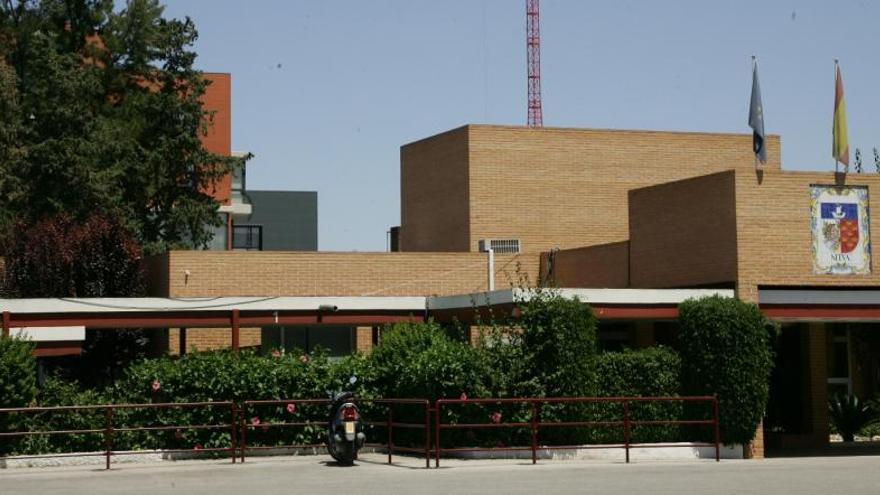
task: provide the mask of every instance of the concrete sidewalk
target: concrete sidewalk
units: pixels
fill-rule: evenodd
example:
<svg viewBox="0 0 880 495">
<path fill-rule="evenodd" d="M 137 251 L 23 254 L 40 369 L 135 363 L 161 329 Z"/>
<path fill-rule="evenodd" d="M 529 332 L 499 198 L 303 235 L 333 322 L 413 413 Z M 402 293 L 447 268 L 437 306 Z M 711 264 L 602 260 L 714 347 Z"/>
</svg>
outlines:
<svg viewBox="0 0 880 495">
<path fill-rule="evenodd" d="M 226 495 L 255 495 L 261 493 L 414 493 L 420 494 L 467 493 L 543 494 L 548 493 L 640 493 L 663 494 L 703 493 L 724 494 L 763 493 L 784 494 L 788 493 L 826 495 L 831 493 L 880 494 L 880 457 L 853 457 L 776 459 L 745 461 L 643 461 L 630 464 L 596 461 L 546 461 L 533 466 L 528 462 L 509 460 L 443 460 L 440 469 L 424 469 L 424 459 L 397 457 L 393 466 L 386 465 L 384 456 L 369 454 L 349 468 L 336 466 L 327 456 L 308 456 L 249 459 L 247 463 L 234 465 L 227 461 L 183 461 L 160 465 L 123 465 L 108 471 L 86 467 L 12 469 L 0 471 L 0 491 L 3 495 L 24 494 L 46 495 L 67 493 L 109 494 L 172 493 Z"/>
</svg>

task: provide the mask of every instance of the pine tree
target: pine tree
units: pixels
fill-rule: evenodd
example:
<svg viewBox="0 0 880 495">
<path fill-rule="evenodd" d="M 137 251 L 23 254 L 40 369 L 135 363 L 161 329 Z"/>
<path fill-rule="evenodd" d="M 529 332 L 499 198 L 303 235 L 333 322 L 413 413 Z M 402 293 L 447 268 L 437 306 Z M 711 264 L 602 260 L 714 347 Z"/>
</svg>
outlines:
<svg viewBox="0 0 880 495">
<path fill-rule="evenodd" d="M 210 125 L 212 116 L 203 109 L 201 101 L 208 83 L 193 65 L 196 55 L 191 49 L 198 35 L 192 20 L 163 19 L 163 8 L 157 0 L 130 0 L 118 11 L 111 0 L 0 0 L 0 158 L 3 176 L 0 180 L 0 233 L 6 232 L 14 220 L 32 224 L 61 212 L 81 221 L 98 209 L 122 218 L 149 254 L 175 247 L 201 247 L 211 240 L 211 226 L 221 225 L 217 203 L 205 192 L 240 159 L 213 154 L 204 149 L 200 137 Z"/>
</svg>

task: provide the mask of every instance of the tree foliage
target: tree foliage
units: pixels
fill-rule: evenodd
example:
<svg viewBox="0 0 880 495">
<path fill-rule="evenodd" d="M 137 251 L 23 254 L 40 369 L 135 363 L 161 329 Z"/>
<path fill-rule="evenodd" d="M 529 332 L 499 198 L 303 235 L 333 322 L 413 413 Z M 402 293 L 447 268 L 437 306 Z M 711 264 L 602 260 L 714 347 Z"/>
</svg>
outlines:
<svg viewBox="0 0 880 495">
<path fill-rule="evenodd" d="M 202 101 L 208 82 L 193 66 L 196 55 L 191 49 L 198 36 L 192 20 L 163 19 L 163 8 L 157 0 L 130 0 L 117 11 L 112 0 L 0 0 L 0 163 L 3 171 L 0 181 L 0 232 L 15 219 L 30 223 L 63 212 L 79 220 L 98 209 L 119 215 L 149 253 L 177 246 L 201 247 L 211 239 L 210 225 L 220 225 L 216 201 L 206 192 L 238 159 L 207 152 L 199 137 L 207 131 L 212 116 L 203 109 Z"/>
<path fill-rule="evenodd" d="M 6 242 L 6 286 L 13 297 L 126 297 L 142 295 L 144 290 L 141 249 L 129 231 L 118 220 L 97 212 L 79 223 L 66 214 L 43 220 L 32 226 L 22 223 L 17 224 Z"/>
<path fill-rule="evenodd" d="M 105 214 L 97 213 L 80 222 L 64 214 L 41 221 L 31 227 L 23 223 L 17 224 L 6 241 L 6 279 L 3 284 L 9 297 L 130 297 L 143 295 L 145 286 L 141 250 L 130 232 L 121 222 Z M 78 375 L 84 382 L 92 384 L 112 381 L 117 372 L 129 363 L 148 354 L 149 341 L 145 331 L 136 329 L 87 329 L 83 360 L 79 364 Z"/>
</svg>

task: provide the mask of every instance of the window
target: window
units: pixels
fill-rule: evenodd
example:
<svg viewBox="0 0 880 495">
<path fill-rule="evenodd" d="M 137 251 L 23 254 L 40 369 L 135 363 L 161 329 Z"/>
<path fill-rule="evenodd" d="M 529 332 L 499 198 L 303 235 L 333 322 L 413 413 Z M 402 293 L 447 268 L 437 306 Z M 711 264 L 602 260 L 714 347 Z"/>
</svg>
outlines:
<svg viewBox="0 0 880 495">
<path fill-rule="evenodd" d="M 233 249 L 238 250 L 262 250 L 262 225 L 233 225 Z"/>
</svg>

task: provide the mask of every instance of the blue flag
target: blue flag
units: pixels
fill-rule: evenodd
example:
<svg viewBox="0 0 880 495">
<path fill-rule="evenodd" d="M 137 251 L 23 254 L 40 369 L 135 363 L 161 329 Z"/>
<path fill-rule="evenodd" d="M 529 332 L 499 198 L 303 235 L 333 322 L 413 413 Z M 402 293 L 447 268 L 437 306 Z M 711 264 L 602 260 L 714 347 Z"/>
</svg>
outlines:
<svg viewBox="0 0 880 495">
<path fill-rule="evenodd" d="M 757 63 L 755 62 L 753 69 L 753 83 L 752 88 L 748 123 L 753 131 L 753 150 L 758 160 L 763 164 L 767 162 L 767 157 L 763 113 L 763 108 L 757 70 Z"/>
</svg>

